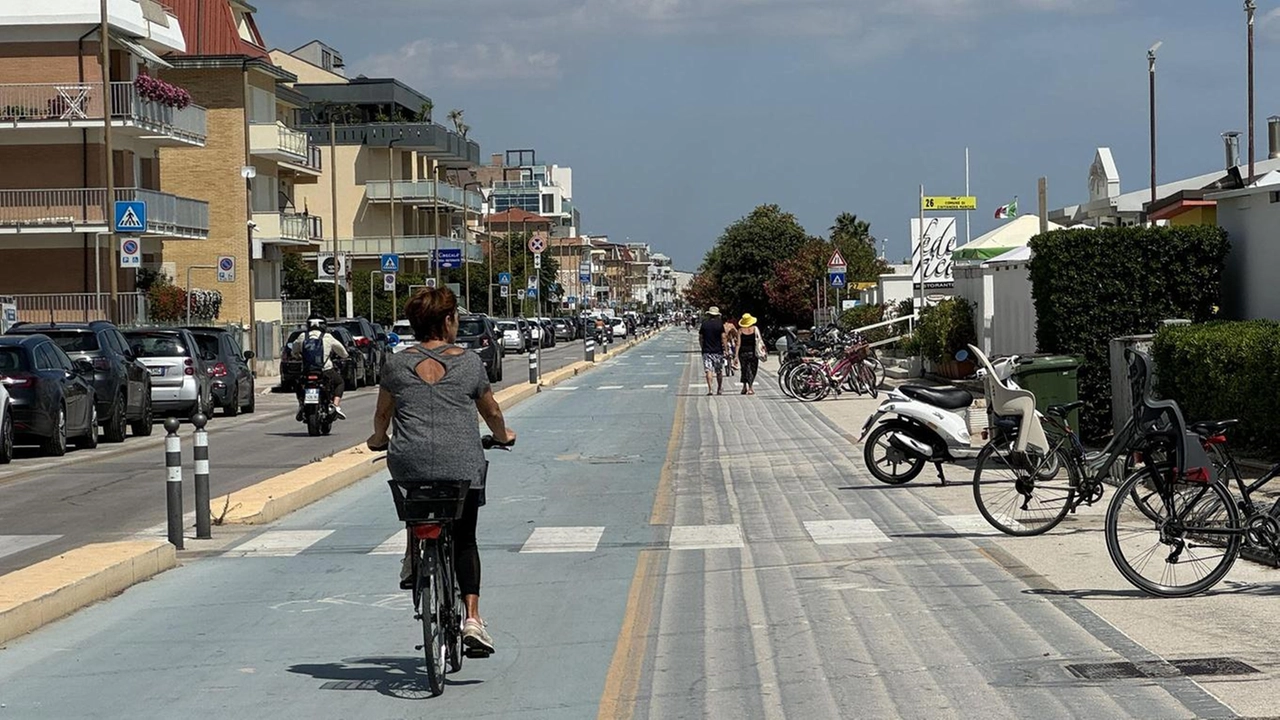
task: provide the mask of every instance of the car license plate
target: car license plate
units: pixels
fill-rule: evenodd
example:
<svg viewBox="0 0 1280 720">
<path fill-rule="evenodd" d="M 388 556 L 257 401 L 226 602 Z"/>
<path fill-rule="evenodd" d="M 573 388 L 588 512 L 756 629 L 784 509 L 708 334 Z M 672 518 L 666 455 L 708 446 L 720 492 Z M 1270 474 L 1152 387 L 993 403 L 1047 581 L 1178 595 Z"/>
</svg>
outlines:
<svg viewBox="0 0 1280 720">
<path fill-rule="evenodd" d="M 165 376 L 166 368 L 162 366 L 160 367 L 150 367 L 148 368 L 150 376 Z"/>
<path fill-rule="evenodd" d="M 318 388 L 307 388 L 305 391 L 305 398 L 304 400 L 305 404 L 318 404 L 320 401 L 320 392 Z"/>
</svg>

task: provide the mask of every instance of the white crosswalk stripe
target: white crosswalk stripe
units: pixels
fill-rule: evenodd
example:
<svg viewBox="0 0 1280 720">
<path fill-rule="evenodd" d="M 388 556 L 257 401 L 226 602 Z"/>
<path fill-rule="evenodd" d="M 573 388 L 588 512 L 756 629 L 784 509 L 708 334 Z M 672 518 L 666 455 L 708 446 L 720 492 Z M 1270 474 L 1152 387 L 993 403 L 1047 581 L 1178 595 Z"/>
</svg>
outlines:
<svg viewBox="0 0 1280 720">
<path fill-rule="evenodd" d="M 623 389 L 623 386 L 613 385 L 607 386 L 601 386 L 597 389 L 602 390 L 618 390 Z"/>
<path fill-rule="evenodd" d="M 0 535 L 0 558 L 21 552 L 61 538 L 63 535 Z"/>
<path fill-rule="evenodd" d="M 669 548 L 674 551 L 679 550 L 698 550 L 732 548 L 741 548 L 744 544 L 741 528 L 735 524 L 720 525 L 673 526 L 670 533 Z"/>
<path fill-rule="evenodd" d="M 853 519 L 849 520 L 823 521 L 804 521 L 805 529 L 816 544 L 825 545 L 891 542 L 889 538 L 870 519 Z"/>
<path fill-rule="evenodd" d="M 406 548 L 406 531 L 401 529 L 368 553 L 370 555 L 403 555 Z"/>
<path fill-rule="evenodd" d="M 268 531 L 228 551 L 223 555 L 231 557 L 291 557 L 297 555 L 332 534 L 333 530 L 291 530 L 289 531 Z"/>
<path fill-rule="evenodd" d="M 938 519 L 958 533 L 969 535 L 990 535 L 997 536 L 1005 534 L 994 527 L 981 514 L 970 514 L 968 515 L 946 515 L 938 516 Z M 1018 530 L 1019 524 L 1010 518 L 997 515 L 1004 525 Z"/>
<path fill-rule="evenodd" d="M 519 551 L 523 553 L 570 553 L 595 552 L 605 527 L 540 527 L 535 529 Z"/>
<path fill-rule="evenodd" d="M 579 389 L 580 386 L 557 386 L 552 389 L 559 391 L 571 391 Z"/>
<path fill-rule="evenodd" d="M 644 389 L 665 389 L 669 386 L 666 384 L 653 384 L 649 385 L 644 385 Z"/>
</svg>

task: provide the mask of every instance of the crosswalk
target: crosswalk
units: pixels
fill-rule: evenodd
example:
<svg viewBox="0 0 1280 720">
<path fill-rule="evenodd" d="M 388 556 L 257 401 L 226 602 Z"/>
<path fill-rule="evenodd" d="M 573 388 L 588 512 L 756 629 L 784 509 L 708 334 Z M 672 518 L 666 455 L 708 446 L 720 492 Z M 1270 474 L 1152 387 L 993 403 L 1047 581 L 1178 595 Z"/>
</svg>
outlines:
<svg viewBox="0 0 1280 720">
<path fill-rule="evenodd" d="M 35 548 L 50 542 L 60 539 L 63 535 L 0 535 L 0 558 Z"/>
<path fill-rule="evenodd" d="M 804 536 L 753 538 L 738 524 L 679 525 L 671 527 L 666 541 L 653 543 L 648 546 L 674 552 L 736 550 L 751 544 L 809 542 L 821 546 L 879 546 L 895 542 L 894 531 L 905 537 L 918 536 L 923 530 L 936 537 L 979 537 L 1000 534 L 980 515 L 938 515 L 939 527 L 913 527 L 887 531 L 869 518 L 803 521 Z M 322 555 L 327 554 L 402 555 L 406 547 L 405 531 L 401 528 L 380 542 L 361 545 L 348 542 L 329 542 L 334 536 L 335 530 L 274 530 L 263 532 L 220 554 L 225 558 L 283 558 L 301 555 Z M 524 555 L 594 553 L 609 545 L 607 539 L 610 528 L 603 526 L 541 526 L 533 529 L 521 544 L 508 548 Z M 0 556 L 5 546 L 5 536 L 0 536 Z M 613 547 L 635 545 L 618 540 Z"/>
</svg>

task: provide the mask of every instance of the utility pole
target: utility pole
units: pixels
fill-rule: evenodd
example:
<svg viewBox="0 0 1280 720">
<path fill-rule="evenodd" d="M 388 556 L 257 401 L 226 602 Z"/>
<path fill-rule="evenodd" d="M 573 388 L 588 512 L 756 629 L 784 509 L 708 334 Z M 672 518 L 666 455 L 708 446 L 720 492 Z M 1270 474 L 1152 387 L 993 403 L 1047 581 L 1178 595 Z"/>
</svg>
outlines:
<svg viewBox="0 0 1280 720">
<path fill-rule="evenodd" d="M 1252 184 L 1255 176 L 1255 144 L 1254 127 L 1255 121 L 1254 98 L 1254 19 L 1256 7 L 1255 0 L 1245 0 L 1244 7 L 1247 17 L 1247 73 L 1248 95 L 1247 105 L 1248 119 L 1248 151 L 1249 155 L 1248 168 L 1248 180 L 1246 184 Z"/>
<path fill-rule="evenodd" d="M 1149 86 L 1149 130 L 1150 152 L 1150 202 L 1153 207 L 1157 199 L 1156 160 L 1156 114 L 1155 85 L 1155 70 L 1156 52 L 1162 44 L 1159 40 L 1148 50 Z"/>
<path fill-rule="evenodd" d="M 394 145 L 402 138 L 393 138 L 388 141 L 388 167 L 389 205 L 389 231 L 390 251 L 393 256 L 396 252 L 395 208 L 394 169 Z M 397 317 L 397 307 L 398 301 L 397 284 L 392 287 L 391 322 L 393 327 Z M 373 309 L 371 304 L 369 315 L 372 320 L 373 314 Z M 354 309 L 350 315 L 354 316 Z"/>
<path fill-rule="evenodd" d="M 331 197 L 331 241 L 332 257 L 335 269 L 333 291 L 334 317 L 340 317 L 339 303 L 338 250 L 338 199 L 336 173 L 337 169 L 336 154 L 336 141 L 335 124 L 331 108 L 329 125 L 330 133 L 330 165 L 329 169 Z"/>
<path fill-rule="evenodd" d="M 1038 181 L 1038 195 L 1039 209 L 1040 231 L 1042 233 L 1048 232 L 1047 181 L 1047 177 L 1041 177 Z"/>
<path fill-rule="evenodd" d="M 110 75 L 109 17 L 107 0 L 100 0 L 100 55 L 101 69 L 106 188 L 106 194 L 104 211 L 108 229 L 109 277 L 109 307 L 108 318 L 113 322 L 119 322 L 119 271 L 118 244 L 114 229 L 114 214 L 115 190 L 112 133 L 112 89 Z"/>
</svg>

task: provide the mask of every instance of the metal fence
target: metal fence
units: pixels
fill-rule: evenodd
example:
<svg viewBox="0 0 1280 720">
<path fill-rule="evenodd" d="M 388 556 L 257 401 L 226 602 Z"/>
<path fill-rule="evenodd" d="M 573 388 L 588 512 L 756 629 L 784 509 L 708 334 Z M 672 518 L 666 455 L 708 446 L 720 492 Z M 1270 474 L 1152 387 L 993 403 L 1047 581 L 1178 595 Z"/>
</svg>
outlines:
<svg viewBox="0 0 1280 720">
<path fill-rule="evenodd" d="M 101 188 L 77 188 L 73 189 L 46 189 L 0 190 L 0 225 L 41 226 L 93 225 L 106 226 L 110 218 L 106 190 Z M 137 188 L 123 188 L 116 191 L 115 200 L 141 200 L 147 203 L 147 233 L 178 237 L 207 238 L 209 227 L 208 202 L 180 197 L 167 193 Z"/>
<path fill-rule="evenodd" d="M 37 84 L 0 84 L 0 123 L 43 122 L 71 123 L 103 118 L 104 102 L 101 83 L 69 82 Z M 110 89 L 112 117 L 134 122 L 161 133 L 202 143 L 207 137 L 207 111 L 203 107 L 192 105 L 179 109 L 140 96 L 132 82 L 113 82 Z"/>
<path fill-rule="evenodd" d="M 286 327 L 290 328 L 304 324 L 311 311 L 311 300 L 282 300 L 282 324 Z"/>
<path fill-rule="evenodd" d="M 254 330 L 257 350 L 257 359 L 264 361 L 271 361 L 279 359 L 280 352 L 283 342 L 283 328 L 281 322 L 269 321 L 256 321 Z"/>
<path fill-rule="evenodd" d="M 87 322 L 108 319 L 111 300 L 106 292 L 99 294 L 92 293 L 70 294 L 21 294 L 13 296 L 17 307 L 19 321 L 36 322 Z M 122 293 L 117 296 L 117 312 L 115 316 L 119 324 L 130 324 L 144 322 L 147 316 L 147 301 L 144 293 Z"/>
</svg>

